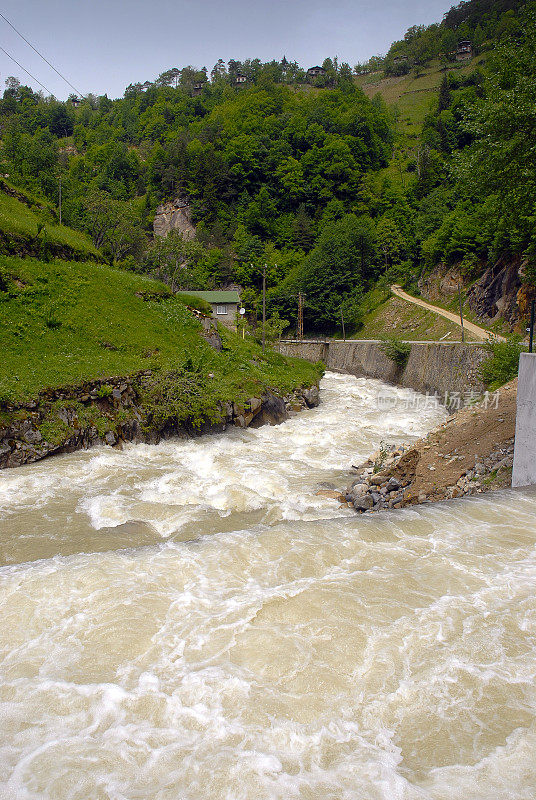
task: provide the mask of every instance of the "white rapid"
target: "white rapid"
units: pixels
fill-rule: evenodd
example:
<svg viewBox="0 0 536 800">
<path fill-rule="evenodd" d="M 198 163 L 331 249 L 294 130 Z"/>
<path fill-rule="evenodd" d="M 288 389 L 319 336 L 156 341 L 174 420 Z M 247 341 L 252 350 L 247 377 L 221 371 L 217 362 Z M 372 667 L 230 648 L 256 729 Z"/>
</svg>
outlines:
<svg viewBox="0 0 536 800">
<path fill-rule="evenodd" d="M 379 383 L 329 374 L 322 385 L 322 405 L 280 426 L 147 446 L 79 453 L 0 474 L 0 621 L 0 800 L 495 800 L 533 800 L 536 796 L 536 496 L 530 492 L 515 492 L 361 517 L 314 493 L 320 481 L 339 483 L 344 472 L 381 442 L 410 441 L 441 421 L 445 413 L 438 406 L 423 407 L 410 390 L 391 390 L 393 402 L 378 408 Z"/>
</svg>

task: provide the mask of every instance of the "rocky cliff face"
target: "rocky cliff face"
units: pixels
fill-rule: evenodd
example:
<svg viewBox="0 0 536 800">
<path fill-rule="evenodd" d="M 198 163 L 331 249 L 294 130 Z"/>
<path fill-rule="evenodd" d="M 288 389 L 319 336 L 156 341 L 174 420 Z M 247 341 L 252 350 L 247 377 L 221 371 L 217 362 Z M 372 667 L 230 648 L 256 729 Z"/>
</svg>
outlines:
<svg viewBox="0 0 536 800">
<path fill-rule="evenodd" d="M 467 293 L 467 305 L 486 324 L 490 324 L 500 319 L 504 320 L 514 329 L 527 314 L 527 292 L 523 282 L 523 264 L 518 258 L 508 262 L 500 260 L 486 267 L 479 279 L 472 284 Z M 423 298 L 431 302 L 451 300 L 457 296 L 459 283 L 467 287 L 467 280 L 462 277 L 457 266 L 449 267 L 441 263 L 427 275 L 421 278 L 418 284 Z"/>
<path fill-rule="evenodd" d="M 511 262 L 499 261 L 489 267 L 484 273 L 470 288 L 467 296 L 469 307 L 483 320 L 492 322 L 500 318 L 504 319 L 513 327 L 520 321 L 520 310 L 518 302 L 518 294 L 522 285 L 520 273 L 522 267 L 518 259 Z"/>
<path fill-rule="evenodd" d="M 171 231 L 175 230 L 180 232 L 185 240 L 190 240 L 194 238 L 196 233 L 196 229 L 192 222 L 190 206 L 186 198 L 179 198 L 162 204 L 157 207 L 153 228 L 155 236 L 165 238 Z"/>
</svg>

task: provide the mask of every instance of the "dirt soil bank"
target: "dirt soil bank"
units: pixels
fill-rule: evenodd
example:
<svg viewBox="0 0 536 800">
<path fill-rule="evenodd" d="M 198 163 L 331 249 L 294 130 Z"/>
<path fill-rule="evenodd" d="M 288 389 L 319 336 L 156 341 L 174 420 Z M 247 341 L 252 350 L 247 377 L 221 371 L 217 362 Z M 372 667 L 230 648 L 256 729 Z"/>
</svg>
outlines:
<svg viewBox="0 0 536 800">
<path fill-rule="evenodd" d="M 400 508 L 418 503 L 437 501 L 481 493 L 494 489 L 511 486 L 515 428 L 517 379 L 500 388 L 498 397 L 493 395 L 458 412 L 426 437 L 411 445 L 378 450 L 364 464 L 353 468 L 350 485 L 336 498 L 354 507 L 358 512 L 375 511 L 387 508 Z"/>
</svg>

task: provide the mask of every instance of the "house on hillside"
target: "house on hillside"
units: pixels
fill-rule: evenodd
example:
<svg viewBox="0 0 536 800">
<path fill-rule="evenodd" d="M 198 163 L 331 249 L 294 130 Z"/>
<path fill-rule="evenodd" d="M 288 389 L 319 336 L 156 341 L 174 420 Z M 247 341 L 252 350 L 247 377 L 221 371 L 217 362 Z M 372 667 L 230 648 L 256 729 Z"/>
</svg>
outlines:
<svg viewBox="0 0 536 800">
<path fill-rule="evenodd" d="M 234 79 L 234 83 L 237 85 L 242 85 L 246 83 L 247 83 L 247 77 L 241 73 L 237 73 Z"/>
<path fill-rule="evenodd" d="M 217 321 L 221 322 L 228 327 L 234 330 L 236 329 L 236 316 L 240 303 L 239 295 L 237 291 L 188 291 L 187 294 L 195 296 L 208 302 L 212 308 L 212 315 Z"/>
<path fill-rule="evenodd" d="M 459 41 L 458 47 L 456 53 L 456 61 L 470 60 L 473 56 L 473 49 L 471 41 L 467 40 Z"/>
<path fill-rule="evenodd" d="M 322 67 L 317 65 L 317 66 L 310 67 L 307 71 L 307 77 L 309 78 L 313 78 L 313 79 L 321 75 L 325 75 L 326 74 L 326 70 Z"/>
<path fill-rule="evenodd" d="M 201 94 L 203 90 L 204 84 L 203 82 L 197 82 L 192 85 L 192 94 L 193 96 L 197 96 Z"/>
</svg>

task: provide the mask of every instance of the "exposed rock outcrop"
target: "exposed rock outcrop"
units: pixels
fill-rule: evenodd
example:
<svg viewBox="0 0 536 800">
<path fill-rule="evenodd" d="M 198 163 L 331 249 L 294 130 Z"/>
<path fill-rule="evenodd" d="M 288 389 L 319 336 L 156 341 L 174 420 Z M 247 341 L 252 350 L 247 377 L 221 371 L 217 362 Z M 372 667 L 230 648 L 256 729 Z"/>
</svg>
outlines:
<svg viewBox="0 0 536 800">
<path fill-rule="evenodd" d="M 157 207 L 153 227 L 155 236 L 165 238 L 170 232 L 175 230 L 181 233 L 182 237 L 186 240 L 190 240 L 194 238 L 197 233 L 192 221 L 191 210 L 189 202 L 186 198 L 180 197 L 172 201 L 166 202 Z"/>
<path fill-rule="evenodd" d="M 479 279 L 469 287 L 467 294 L 467 306 L 486 324 L 490 324 L 500 319 L 504 320 L 513 328 L 528 314 L 519 298 L 523 296 L 523 271 L 524 265 L 518 258 L 510 261 L 499 260 L 486 267 L 485 263 L 480 264 L 479 269 L 485 268 Z M 459 283 L 463 285 L 467 283 L 461 274 L 458 266 L 449 267 L 444 264 L 439 264 L 429 273 L 421 277 L 418 284 L 423 298 L 431 302 L 451 300 L 457 296 Z"/>
<path fill-rule="evenodd" d="M 173 413 L 162 414 L 148 400 L 162 381 L 163 377 L 148 370 L 129 377 L 113 377 L 87 382 L 80 386 L 46 390 L 37 398 L 17 406 L 4 404 L 0 411 L 0 468 L 14 467 L 40 460 L 51 455 L 85 449 L 97 444 L 115 446 L 127 442 L 145 442 L 156 445 L 160 440 L 174 436 L 187 437 L 225 430 L 230 425 L 243 428 L 265 424 L 279 424 L 303 408 L 313 407 L 319 403 L 318 387 L 296 389 L 291 395 L 281 397 L 271 392 L 239 402 L 223 404 L 210 419 L 177 418 Z M 166 390 L 176 388 L 174 375 L 169 375 L 169 386 L 164 387 L 163 402 L 167 402 Z"/>
<path fill-rule="evenodd" d="M 217 352 L 221 352 L 223 348 L 223 342 L 218 332 L 216 324 L 209 318 L 197 312 L 196 316 L 200 319 L 202 326 L 202 335 L 207 341 Z M 195 309 L 191 311 L 195 313 Z"/>
<path fill-rule="evenodd" d="M 517 296 L 522 284 L 520 273 L 522 266 L 518 260 L 507 262 L 499 261 L 488 267 L 484 273 L 470 288 L 467 294 L 467 301 L 470 308 L 481 318 L 487 321 L 492 322 L 500 318 L 504 319 L 513 327 L 519 321 L 520 313 Z"/>
</svg>

